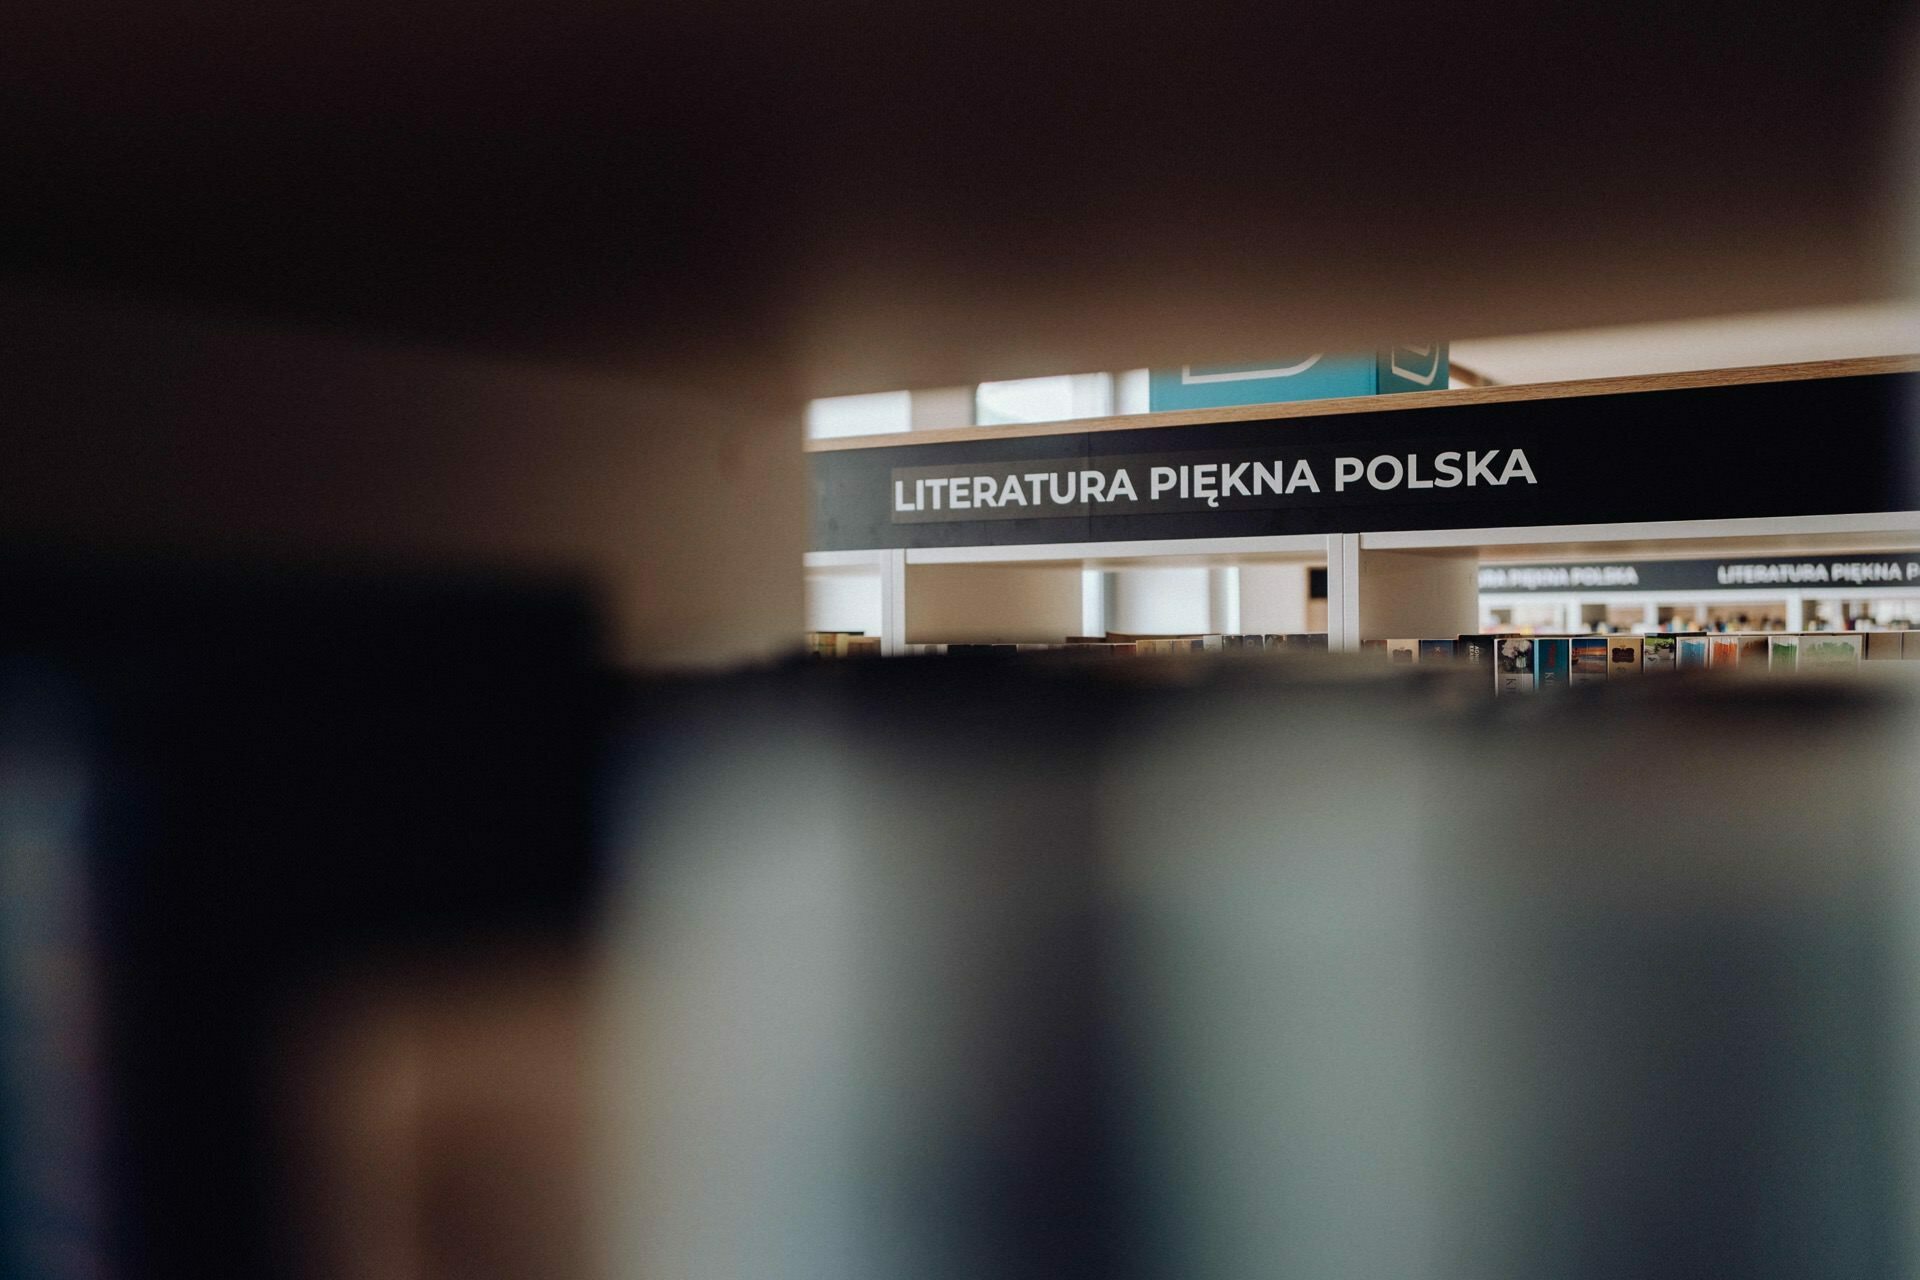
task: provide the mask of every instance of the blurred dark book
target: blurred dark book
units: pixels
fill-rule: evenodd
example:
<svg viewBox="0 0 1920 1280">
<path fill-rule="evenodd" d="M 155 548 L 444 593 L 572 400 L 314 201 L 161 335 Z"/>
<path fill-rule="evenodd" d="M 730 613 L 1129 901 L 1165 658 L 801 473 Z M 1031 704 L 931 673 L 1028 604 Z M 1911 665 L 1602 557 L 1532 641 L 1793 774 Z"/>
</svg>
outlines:
<svg viewBox="0 0 1920 1280">
<path fill-rule="evenodd" d="M 1490 686 L 1499 636 L 1489 634 L 1470 634 L 1457 636 L 1455 643 L 1454 656 L 1461 664 L 1484 671 Z"/>
<path fill-rule="evenodd" d="M 336 977 L 375 958 L 509 936 L 576 936 L 589 916 L 596 767 L 609 708 L 599 613 L 573 581 L 533 575 L 16 551 L 0 559 L 0 596 L 9 601 L 0 667 L 53 682 L 68 713 L 22 719 L 19 698 L 8 699 L 6 804 L 40 808 L 38 826 L 10 822 L 0 844 L 10 878 L 40 863 L 52 876 L 14 904 L 35 910 L 34 934 L 9 933 L 9 966 L 66 956 L 32 1011 L 15 1005 L 8 1018 L 92 1028 L 70 1051 L 98 1065 L 6 1097 L 8 1133 L 40 1133 L 52 1105 L 72 1124 L 71 1168 L 96 1157 L 103 1176 L 90 1194 L 64 1201 L 79 1233 L 96 1213 L 111 1276 L 254 1280 L 290 1275 L 289 1200 L 295 1182 L 275 1101 L 289 1088 L 283 1038 Z"/>
</svg>

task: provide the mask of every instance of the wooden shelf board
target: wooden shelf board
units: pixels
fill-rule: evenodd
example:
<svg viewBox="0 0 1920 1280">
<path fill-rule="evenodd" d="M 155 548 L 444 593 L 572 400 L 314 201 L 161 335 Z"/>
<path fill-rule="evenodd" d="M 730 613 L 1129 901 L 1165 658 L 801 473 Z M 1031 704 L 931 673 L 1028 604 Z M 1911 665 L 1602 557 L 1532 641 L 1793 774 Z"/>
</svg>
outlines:
<svg viewBox="0 0 1920 1280">
<path fill-rule="evenodd" d="M 1920 353 L 1916 355 L 1816 361 L 1758 367 L 1405 393 L 1299 402 L 1139 414 L 1000 427 L 948 428 L 809 441 L 804 446 L 809 453 L 1147 429 L 1253 420 L 1278 420 L 1590 396 L 1920 371 Z"/>
</svg>

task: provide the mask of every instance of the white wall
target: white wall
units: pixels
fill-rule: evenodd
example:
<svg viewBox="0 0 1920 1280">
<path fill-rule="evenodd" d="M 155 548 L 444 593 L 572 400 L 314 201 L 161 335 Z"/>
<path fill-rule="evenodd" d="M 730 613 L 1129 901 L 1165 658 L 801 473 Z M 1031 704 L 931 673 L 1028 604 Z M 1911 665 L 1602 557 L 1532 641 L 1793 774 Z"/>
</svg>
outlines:
<svg viewBox="0 0 1920 1280">
<path fill-rule="evenodd" d="M 1283 563 L 1251 563 L 1240 566 L 1240 621 L 1243 632 L 1254 634 L 1289 634 L 1325 629 L 1323 614 L 1321 627 L 1311 625 L 1309 611 L 1309 567 L 1303 564 Z"/>
<path fill-rule="evenodd" d="M 1127 568 L 1114 571 L 1108 579 L 1108 617 L 1110 630 L 1133 634 L 1204 634 L 1211 629 L 1212 593 L 1208 568 L 1183 566 L 1162 568 Z"/>
<path fill-rule="evenodd" d="M 869 636 L 880 636 L 882 626 L 881 581 L 878 572 L 857 570 L 810 570 L 806 578 L 805 629 L 811 631 L 857 631 Z"/>
</svg>

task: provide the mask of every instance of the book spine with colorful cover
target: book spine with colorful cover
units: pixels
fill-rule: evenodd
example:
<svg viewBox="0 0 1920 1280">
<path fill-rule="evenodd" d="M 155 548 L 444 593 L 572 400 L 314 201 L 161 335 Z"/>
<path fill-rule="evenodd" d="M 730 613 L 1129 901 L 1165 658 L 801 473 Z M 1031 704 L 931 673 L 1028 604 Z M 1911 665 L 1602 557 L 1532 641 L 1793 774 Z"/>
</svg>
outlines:
<svg viewBox="0 0 1920 1280">
<path fill-rule="evenodd" d="M 1573 637 L 1570 643 L 1571 650 L 1569 683 L 1573 685 L 1587 685 L 1605 682 L 1608 677 L 1608 642 L 1606 637 L 1600 636 Z"/>
<path fill-rule="evenodd" d="M 1670 633 L 1648 634 L 1643 638 L 1641 668 L 1643 674 L 1654 675 L 1670 674 L 1677 670 L 1677 637 Z"/>
<path fill-rule="evenodd" d="M 1726 634 L 1716 634 L 1708 637 L 1708 666 L 1718 669 L 1732 669 L 1738 666 L 1740 658 L 1740 644 L 1738 635 Z"/>
<path fill-rule="evenodd" d="M 1452 662 L 1456 652 L 1454 639 L 1421 639 L 1418 643 L 1418 661 L 1423 662 Z"/>
<path fill-rule="evenodd" d="M 1801 670 L 1832 670 L 1856 667 L 1862 659 L 1862 635 L 1858 633 L 1805 633 L 1800 637 L 1799 666 Z"/>
<path fill-rule="evenodd" d="M 1564 691 L 1569 684 L 1571 644 L 1567 637 L 1542 637 L 1536 639 L 1534 649 L 1534 662 L 1536 674 L 1536 684 L 1541 690 L 1553 692 Z"/>
<path fill-rule="evenodd" d="M 1608 653 L 1608 677 L 1613 678 L 1640 674 L 1643 648 L 1641 637 L 1617 635 L 1607 637 Z"/>
<path fill-rule="evenodd" d="M 1419 641 L 1415 639 L 1387 639 L 1386 644 L 1389 662 L 1395 665 L 1417 663 L 1419 655 Z"/>
<path fill-rule="evenodd" d="M 1769 652 L 1768 667 L 1769 672 L 1791 673 L 1797 669 L 1800 636 L 1792 633 L 1769 635 L 1768 640 Z"/>
<path fill-rule="evenodd" d="M 1533 639 L 1523 636 L 1502 636 L 1496 654 L 1496 694 L 1514 694 L 1531 693 L 1535 691 Z"/>
<path fill-rule="evenodd" d="M 1709 637 L 1705 634 L 1694 633 L 1684 633 L 1675 635 L 1676 670 L 1683 672 L 1708 669 L 1710 663 Z"/>
</svg>

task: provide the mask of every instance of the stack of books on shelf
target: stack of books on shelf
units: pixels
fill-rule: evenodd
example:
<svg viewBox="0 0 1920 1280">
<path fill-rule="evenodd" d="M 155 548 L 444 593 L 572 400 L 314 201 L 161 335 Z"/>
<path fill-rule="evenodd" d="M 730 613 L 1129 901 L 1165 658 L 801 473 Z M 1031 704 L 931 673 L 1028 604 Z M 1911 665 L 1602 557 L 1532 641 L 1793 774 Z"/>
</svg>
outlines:
<svg viewBox="0 0 1920 1280">
<path fill-rule="evenodd" d="M 811 658 L 875 657 L 883 653 L 879 637 L 871 637 L 857 631 L 813 631 L 804 634 L 804 653 Z"/>
<path fill-rule="evenodd" d="M 1866 661 L 1895 659 L 1920 661 L 1920 631 L 1879 631 L 1871 632 L 1761 633 L 1669 633 L 1577 636 L 1463 635 L 1450 639 L 1397 639 L 1363 642 L 1362 650 L 1383 654 L 1391 664 L 1443 663 L 1483 669 L 1491 674 L 1496 694 L 1553 690 L 1631 676 L 1714 670 L 1785 672 L 1846 670 Z"/>
<path fill-rule="evenodd" d="M 978 643 L 910 644 L 905 648 L 910 655 L 934 654 L 967 655 L 1042 652 L 1070 653 L 1086 656 L 1151 656 L 1226 653 L 1326 653 L 1327 639 L 1326 633 L 1266 634 L 1208 634 L 1177 636 L 1153 636 L 1110 633 L 1102 637 L 1067 637 L 1060 643 Z"/>
</svg>

